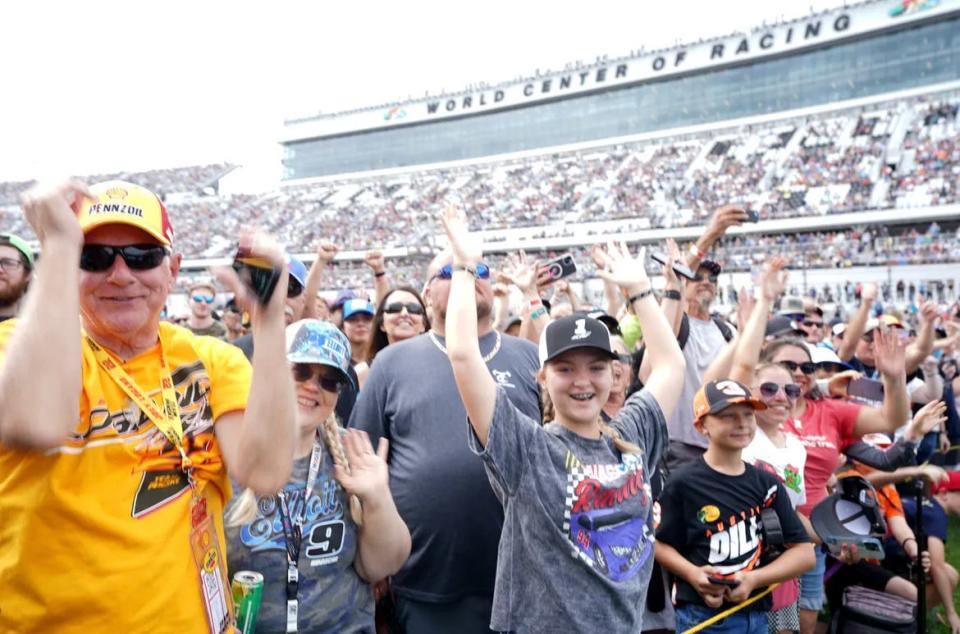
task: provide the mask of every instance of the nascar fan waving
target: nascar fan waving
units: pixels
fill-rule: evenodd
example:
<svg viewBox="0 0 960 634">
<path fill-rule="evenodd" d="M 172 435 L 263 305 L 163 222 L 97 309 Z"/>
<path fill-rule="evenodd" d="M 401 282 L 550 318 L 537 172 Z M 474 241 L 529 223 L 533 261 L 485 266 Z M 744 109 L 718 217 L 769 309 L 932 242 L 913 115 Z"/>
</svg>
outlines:
<svg viewBox="0 0 960 634">
<path fill-rule="evenodd" d="M 173 252 L 173 231 L 161 200 L 154 193 L 131 183 L 112 181 L 88 187 L 74 180 L 49 189 L 34 189 L 23 196 L 23 209 L 41 244 L 43 257 L 21 318 L 0 325 L 0 589 L 0 631 L 63 632 L 119 631 L 220 632 L 230 627 L 229 583 L 224 564 L 222 510 L 231 493 L 228 475 L 257 492 L 274 493 L 290 476 L 294 439 L 294 389 L 285 361 L 283 303 L 288 279 L 282 275 L 270 303 L 252 310 L 253 330 L 259 352 L 252 368 L 237 347 L 160 321 L 160 314 L 178 273 L 181 256 Z M 282 249 L 264 234 L 246 234 L 240 243 L 248 252 L 283 266 Z M 223 279 L 246 298 L 235 276 Z"/>
<path fill-rule="evenodd" d="M 601 424 L 600 413 L 613 384 L 613 354 L 608 330 L 601 322 L 577 313 L 548 324 L 541 335 L 539 381 L 544 389 L 546 426 L 522 414 L 487 372 L 477 342 L 474 268 L 482 255 L 481 241 L 469 232 L 461 211 L 448 208 L 442 219 L 453 250 L 453 274 L 446 319 L 447 349 L 455 379 L 469 419 L 471 447 L 481 456 L 490 482 L 504 506 L 504 527 L 499 546 L 491 628 L 496 631 L 639 632 L 642 628 L 642 608 L 653 566 L 652 501 L 648 477 L 668 443 L 665 418 L 675 407 L 684 364 L 680 348 L 655 300 L 641 254 L 633 259 L 623 245 L 610 247 L 602 256 L 607 268 L 599 274 L 625 290 L 643 328 L 654 367 L 644 389 L 631 397 L 609 425 Z"/>
</svg>

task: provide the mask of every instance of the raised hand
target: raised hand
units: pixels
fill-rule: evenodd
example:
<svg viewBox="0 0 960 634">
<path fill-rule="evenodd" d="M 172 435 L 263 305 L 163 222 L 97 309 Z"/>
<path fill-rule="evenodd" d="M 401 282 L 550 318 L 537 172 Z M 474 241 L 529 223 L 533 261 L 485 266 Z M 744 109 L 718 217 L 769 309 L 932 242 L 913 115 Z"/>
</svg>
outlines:
<svg viewBox="0 0 960 634">
<path fill-rule="evenodd" d="M 876 300 L 878 292 L 877 285 L 872 282 L 867 282 L 862 285 L 861 290 L 861 301 L 872 305 Z"/>
<path fill-rule="evenodd" d="M 764 265 L 760 278 L 760 288 L 763 298 L 772 303 L 784 292 L 789 273 L 785 269 L 787 262 L 786 258 L 780 256 L 776 256 Z"/>
<path fill-rule="evenodd" d="M 329 265 L 334 259 L 340 248 L 330 241 L 321 241 L 318 245 L 316 251 L 318 260 L 325 265 Z"/>
<path fill-rule="evenodd" d="M 362 502 L 366 502 L 370 497 L 380 495 L 385 491 L 389 494 L 387 459 L 389 448 L 387 438 L 381 438 L 375 453 L 368 435 L 361 430 L 349 429 L 343 436 L 343 445 L 350 472 L 337 464 L 334 469 L 334 476 L 347 493 L 357 496 Z"/>
<path fill-rule="evenodd" d="M 537 285 L 538 271 L 537 262 L 528 260 L 525 251 L 521 250 L 516 254 L 509 254 L 506 264 L 499 278 L 506 283 L 515 285 L 525 294 L 536 293 Z"/>
<path fill-rule="evenodd" d="M 937 319 L 938 315 L 937 305 L 933 301 L 921 300 L 919 307 L 919 319 L 924 322 L 932 323 Z"/>
<path fill-rule="evenodd" d="M 605 250 L 598 251 L 605 267 L 598 271 L 598 275 L 607 281 L 617 285 L 632 295 L 648 290 L 651 286 L 645 267 L 646 249 L 641 247 L 637 257 L 632 256 L 624 242 L 616 243 L 610 242 Z"/>
<path fill-rule="evenodd" d="M 917 411 L 912 420 L 908 430 L 912 438 L 920 439 L 926 434 L 943 424 L 946 419 L 946 405 L 941 399 L 929 402 Z"/>
<path fill-rule="evenodd" d="M 465 215 L 462 210 L 449 204 L 444 210 L 441 216 L 441 221 L 448 238 L 453 255 L 454 263 L 463 264 L 473 264 L 479 262 L 482 256 L 483 250 L 482 240 L 476 235 L 470 233 Z"/>
<path fill-rule="evenodd" d="M 379 250 L 370 250 L 365 253 L 364 258 L 366 265 L 372 269 L 374 273 L 382 273 L 385 269 L 385 262 L 383 253 Z"/>
<path fill-rule="evenodd" d="M 897 333 L 884 326 L 876 329 L 873 344 L 876 369 L 885 376 L 893 378 L 905 376 L 905 351 L 906 345 Z"/>
<path fill-rule="evenodd" d="M 284 308 L 289 278 L 287 274 L 281 274 L 267 306 L 263 306 L 254 292 L 242 282 L 232 267 L 216 267 L 212 271 L 217 279 L 233 293 L 238 303 L 249 311 L 252 322 L 257 323 L 266 317 L 283 319 Z M 271 235 L 254 228 L 244 228 L 240 234 L 238 253 L 248 257 L 267 259 L 275 267 L 287 273 L 286 257 L 283 248 Z"/>
<path fill-rule="evenodd" d="M 678 289 L 680 286 L 680 281 L 673 269 L 673 265 L 678 262 L 682 263 L 683 261 L 681 253 L 677 244 L 672 238 L 667 238 L 666 242 L 667 250 L 667 260 L 662 268 L 662 272 L 665 278 L 667 289 Z"/>
<path fill-rule="evenodd" d="M 723 236 L 730 227 L 739 225 L 748 220 L 748 216 L 742 205 L 736 204 L 726 204 L 717 209 L 711 217 L 707 227 L 706 233 L 714 239 L 718 239 Z"/>
<path fill-rule="evenodd" d="M 36 185 L 21 195 L 21 204 L 26 218 L 42 245 L 61 239 L 72 245 L 83 245 L 83 233 L 77 218 L 77 214 L 81 205 L 85 199 L 95 200 L 94 196 L 83 182 L 76 180 L 70 180 L 51 187 Z"/>
</svg>

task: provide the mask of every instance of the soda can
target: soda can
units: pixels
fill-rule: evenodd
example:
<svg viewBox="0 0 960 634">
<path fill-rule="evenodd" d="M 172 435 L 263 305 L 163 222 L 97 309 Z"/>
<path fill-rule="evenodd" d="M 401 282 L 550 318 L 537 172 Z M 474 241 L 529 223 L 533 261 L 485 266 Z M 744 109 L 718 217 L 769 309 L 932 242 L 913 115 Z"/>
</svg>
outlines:
<svg viewBox="0 0 960 634">
<path fill-rule="evenodd" d="M 254 634 L 259 609 L 261 601 L 264 582 L 263 574 L 253 571 L 238 571 L 234 576 L 232 582 L 232 593 L 237 619 L 237 626 L 241 634 Z"/>
</svg>

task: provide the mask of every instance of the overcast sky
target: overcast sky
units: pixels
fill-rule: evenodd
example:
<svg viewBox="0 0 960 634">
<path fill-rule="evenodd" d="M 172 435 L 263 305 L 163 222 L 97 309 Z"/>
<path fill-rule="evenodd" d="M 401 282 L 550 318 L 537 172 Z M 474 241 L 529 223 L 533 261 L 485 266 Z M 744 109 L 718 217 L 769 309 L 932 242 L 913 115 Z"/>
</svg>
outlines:
<svg viewBox="0 0 960 634">
<path fill-rule="evenodd" d="M 683 2 L 494 0 L 473 3 L 427 0 L 348 2 L 87 1 L 70 3 L 33 0 L 0 5 L 0 50 L 4 79 L 0 125 L 0 181 L 229 161 L 243 164 L 279 159 L 276 143 L 283 118 L 321 111 L 330 112 L 464 87 L 470 83 L 503 81 L 541 69 L 562 69 L 567 62 L 624 54 L 641 47 L 652 48 L 750 29 L 766 20 L 806 16 L 811 10 L 840 5 L 840 0 L 687 0 Z"/>
</svg>

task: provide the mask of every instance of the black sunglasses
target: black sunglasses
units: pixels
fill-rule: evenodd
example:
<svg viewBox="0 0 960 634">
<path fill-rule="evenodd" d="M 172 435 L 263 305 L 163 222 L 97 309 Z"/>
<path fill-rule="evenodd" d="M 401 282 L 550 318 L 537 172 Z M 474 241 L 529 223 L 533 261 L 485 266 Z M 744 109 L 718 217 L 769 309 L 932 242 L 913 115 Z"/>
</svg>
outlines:
<svg viewBox="0 0 960 634">
<path fill-rule="evenodd" d="M 795 372 L 798 368 L 804 374 L 809 375 L 814 374 L 816 370 L 816 365 L 812 362 L 797 363 L 793 361 L 784 360 L 778 363 L 780 365 L 791 372 Z"/>
<path fill-rule="evenodd" d="M 716 284 L 719 279 L 719 275 L 714 273 L 704 274 L 698 272 L 695 276 L 695 281 L 702 281 L 706 280 L 712 283 Z"/>
<path fill-rule="evenodd" d="M 772 382 L 765 382 L 760 385 L 759 389 L 762 397 L 768 399 L 774 398 L 781 388 L 779 384 Z M 787 398 L 791 400 L 795 400 L 801 396 L 801 389 L 799 385 L 795 384 L 784 384 L 782 388 Z"/>
<path fill-rule="evenodd" d="M 431 279 L 437 278 L 447 280 L 451 279 L 453 271 L 452 264 L 446 264 L 438 270 L 436 274 Z M 482 262 L 475 265 L 476 276 L 480 279 L 488 279 L 490 276 L 490 269 L 488 265 Z"/>
<path fill-rule="evenodd" d="M 306 382 L 315 377 L 317 382 L 322 390 L 332 393 L 340 393 L 343 386 L 342 380 L 338 378 L 325 376 L 319 374 L 319 368 L 315 368 L 312 364 L 296 363 L 293 366 L 293 375 L 296 382 Z"/>
<path fill-rule="evenodd" d="M 159 245 L 129 245 L 120 247 L 107 245 L 89 244 L 82 247 L 80 258 L 80 268 L 85 271 L 92 272 L 100 272 L 108 270 L 113 264 L 117 255 L 121 256 L 129 269 L 141 271 L 156 268 L 171 251 L 167 247 Z"/>
<path fill-rule="evenodd" d="M 414 302 L 407 303 L 393 302 L 383 307 L 383 313 L 388 314 L 398 314 L 405 308 L 408 313 L 412 315 L 422 315 L 424 311 L 422 306 L 418 303 Z"/>
<path fill-rule="evenodd" d="M 802 322 L 804 326 L 821 328 L 824 326 L 824 322 L 820 322 L 808 320 L 805 320 Z"/>
</svg>

